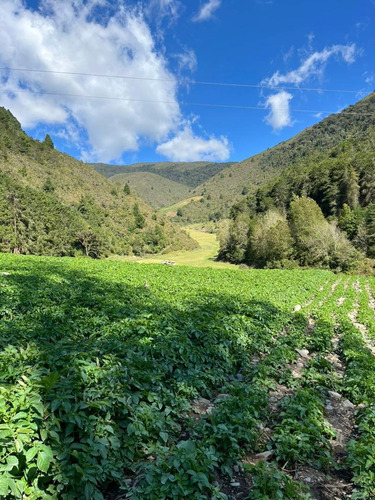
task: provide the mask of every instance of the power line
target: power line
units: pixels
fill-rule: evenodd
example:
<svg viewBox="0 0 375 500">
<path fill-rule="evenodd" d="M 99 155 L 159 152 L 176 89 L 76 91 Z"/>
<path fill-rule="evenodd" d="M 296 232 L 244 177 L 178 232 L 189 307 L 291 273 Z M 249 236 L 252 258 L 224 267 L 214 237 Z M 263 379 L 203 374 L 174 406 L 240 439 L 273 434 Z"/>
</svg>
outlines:
<svg viewBox="0 0 375 500">
<path fill-rule="evenodd" d="M 219 86 L 226 87 L 249 88 L 279 90 L 323 92 L 336 93 L 344 93 L 357 94 L 364 91 L 353 90 L 319 88 L 297 87 L 282 86 L 259 84 L 244 84 L 229 82 L 219 82 L 203 81 L 187 80 L 182 82 L 191 85 Z M 153 78 L 137 76 L 115 75 L 88 73 L 63 71 L 23 68 L 14 68 L 0 67 L 0 71 L 27 72 L 53 74 L 77 76 L 87 76 L 108 78 L 132 80 L 169 82 L 176 82 L 176 79 L 170 78 Z"/>
<path fill-rule="evenodd" d="M 0 92 L 11 93 L 15 94 L 22 93 L 26 93 L 37 96 L 42 95 L 46 95 L 66 97 L 97 99 L 131 102 L 147 103 L 168 104 L 188 106 L 210 107 L 217 108 L 237 109 L 242 110 L 254 110 L 269 111 L 270 108 L 265 106 L 249 106 L 224 104 L 208 103 L 186 102 L 169 101 L 145 99 L 139 99 L 111 96 L 101 96 L 78 94 L 65 93 L 42 91 L 34 92 L 36 91 L 22 90 L 0 89 Z M 279 110 L 287 110 L 297 112 L 315 114 L 346 114 L 366 116 L 373 116 L 375 113 L 366 113 L 351 111 L 334 111 L 314 110 L 278 107 Z"/>
</svg>

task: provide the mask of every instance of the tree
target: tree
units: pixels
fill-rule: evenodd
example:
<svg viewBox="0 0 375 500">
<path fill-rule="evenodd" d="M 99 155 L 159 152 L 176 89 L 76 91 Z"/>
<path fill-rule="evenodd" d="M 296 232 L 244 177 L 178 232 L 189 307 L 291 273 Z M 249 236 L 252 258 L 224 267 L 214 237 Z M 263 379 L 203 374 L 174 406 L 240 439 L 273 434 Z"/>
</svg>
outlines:
<svg viewBox="0 0 375 500">
<path fill-rule="evenodd" d="M 263 266 L 287 259 L 291 257 L 293 250 L 293 239 L 287 221 L 286 216 L 275 210 L 270 210 L 263 215 L 259 217 L 256 223 L 252 234 L 250 238 L 250 257 L 258 266 Z"/>
<path fill-rule="evenodd" d="M 43 145 L 44 144 L 48 149 L 54 149 L 54 144 L 51 138 L 48 134 L 46 134 Z"/>
<path fill-rule="evenodd" d="M 244 262 L 247 256 L 249 244 L 249 235 L 252 229 L 252 224 L 248 214 L 240 213 L 235 219 L 225 226 L 222 227 L 219 234 L 219 240 L 220 244 L 219 257 L 232 262 L 239 263 Z"/>
<path fill-rule="evenodd" d="M 129 182 L 125 183 L 123 190 L 124 194 L 126 195 L 130 195 L 131 193 L 130 187 L 128 183 Z"/>
<path fill-rule="evenodd" d="M 295 242 L 297 253 L 302 263 L 307 265 L 324 264 L 328 264 L 328 248 L 327 235 L 329 231 L 329 224 L 325 219 L 321 210 L 315 201 L 310 198 L 295 196 L 290 207 L 290 224 L 291 232 Z"/>
<path fill-rule="evenodd" d="M 135 203 L 133 208 L 133 212 L 136 228 L 141 229 L 145 226 L 145 218 L 141 212 L 139 208 L 139 207 L 138 203 Z"/>
</svg>

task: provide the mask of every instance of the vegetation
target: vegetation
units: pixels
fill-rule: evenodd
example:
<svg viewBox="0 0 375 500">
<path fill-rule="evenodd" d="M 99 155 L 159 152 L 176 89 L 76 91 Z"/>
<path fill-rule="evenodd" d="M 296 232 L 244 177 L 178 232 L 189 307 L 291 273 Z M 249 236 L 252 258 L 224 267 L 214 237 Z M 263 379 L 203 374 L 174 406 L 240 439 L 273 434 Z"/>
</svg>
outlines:
<svg viewBox="0 0 375 500">
<path fill-rule="evenodd" d="M 112 176 L 110 180 L 125 186 L 128 185 L 132 191 L 154 208 L 158 209 L 167 205 L 171 205 L 180 200 L 186 198 L 189 194 L 189 187 L 183 184 L 175 182 L 160 175 L 149 172 L 135 172 L 126 174 L 123 173 Z"/>
<path fill-rule="evenodd" d="M 347 110 L 345 114 L 330 117 L 281 146 L 269 152 L 270 158 L 277 157 L 281 165 L 288 157 L 279 154 L 297 149 L 291 165 L 267 184 L 254 191 L 232 207 L 230 215 L 232 221 L 226 235 L 221 238 L 221 257 L 230 261 L 260 266 L 290 265 L 290 259 L 300 265 L 321 266 L 346 270 L 354 269 L 364 257 L 375 258 L 373 237 L 375 226 L 375 203 L 374 150 L 375 130 L 366 114 L 360 123 L 358 115 L 375 110 L 375 95 L 373 94 Z M 284 232 L 275 224 L 268 228 L 265 222 L 277 218 L 284 218 Z M 306 137 L 311 137 L 312 145 L 317 144 L 320 136 L 322 144 L 314 150 L 306 145 Z M 300 154 L 302 146 L 307 147 L 305 154 Z M 263 249 L 263 259 L 259 257 L 259 248 Z M 337 144 L 337 138 L 345 139 Z M 331 148 L 324 152 L 325 145 Z M 280 248 L 275 248 L 275 243 L 279 243 Z M 290 231 L 293 239 L 288 237 Z"/>
<path fill-rule="evenodd" d="M 335 222 L 328 222 L 316 202 L 312 198 L 295 196 L 286 215 L 273 208 L 259 214 L 253 212 L 251 216 L 241 212 L 235 213 L 234 219 L 224 232 L 220 233 L 220 258 L 239 263 L 243 262 L 260 267 L 289 267 L 298 265 L 316 267 L 324 267 L 347 271 L 358 268 L 360 261 L 364 259 L 364 255 L 354 248 L 344 233 L 340 231 Z"/>
<path fill-rule="evenodd" d="M 100 163 L 91 165 L 95 168 L 95 170 L 109 178 L 116 178 L 118 174 L 148 173 L 160 176 L 164 178 L 187 187 L 192 188 L 197 187 L 216 174 L 232 164 L 226 163 L 216 163 L 201 161 L 196 162 L 176 162 L 140 163 L 126 166 L 112 165 L 108 165 Z M 149 177 L 153 179 L 154 175 Z"/>
<path fill-rule="evenodd" d="M 375 288 L 375 280 L 344 279 L 326 271 L 237 271 L 137 265 L 81 259 L 63 259 L 2 255 L 0 261 L 1 322 L 0 327 L 0 494 L 3 499 L 114 498 L 122 494 L 134 499 L 187 498 L 230 498 L 231 483 L 241 481 L 245 498 L 308 499 L 308 487 L 297 481 L 299 469 L 316 470 L 326 482 L 329 493 L 331 478 L 340 472 L 355 483 L 353 498 L 369 498 L 374 494 L 372 465 L 374 461 L 373 406 L 375 402 L 375 360 L 361 331 L 347 318 L 357 302 L 361 316 L 374 326 L 373 311 L 368 303 Z M 333 448 L 336 432 L 325 407 L 329 389 L 367 406 L 352 418 L 357 418 L 359 433 L 349 440 L 347 461 L 338 460 Z M 335 351 L 334 335 L 339 335 L 340 352 L 347 371 L 339 377 L 328 359 Z M 269 452 L 269 457 L 253 463 L 257 453 Z M 273 394 L 282 389 L 280 402 L 275 404 Z M 302 304 L 300 313 L 292 313 L 297 303 Z M 308 318 L 315 318 L 312 329 Z"/>
<path fill-rule="evenodd" d="M 263 211 L 275 206 L 279 208 L 291 202 L 294 193 L 301 196 L 306 195 L 316 200 L 326 216 L 334 215 L 346 202 L 351 208 L 358 194 L 361 205 L 368 205 L 374 193 L 374 136 L 375 132 L 373 118 L 375 111 L 375 93 L 371 93 L 368 97 L 349 107 L 342 113 L 331 115 L 312 127 L 308 128 L 291 139 L 239 163 L 229 166 L 194 189 L 191 194 L 211 197 L 211 201 L 200 206 L 194 201 L 187 205 L 184 214 L 184 222 L 201 222 L 229 217 L 233 203 L 248 203 L 247 197 L 251 198 L 257 191 L 257 203 Z"/>
<path fill-rule="evenodd" d="M 55 150 L 51 138 L 47 135 L 43 143 L 33 140 L 23 132 L 17 120 L 5 108 L 0 109 L 0 252 L 62 256 L 69 255 L 84 255 L 97 258 L 111 254 L 132 254 L 155 253 L 167 249 L 193 248 L 197 244 L 184 233 L 175 228 L 162 216 L 155 217 L 152 210 L 128 190 L 119 189 L 87 165 Z"/>
</svg>

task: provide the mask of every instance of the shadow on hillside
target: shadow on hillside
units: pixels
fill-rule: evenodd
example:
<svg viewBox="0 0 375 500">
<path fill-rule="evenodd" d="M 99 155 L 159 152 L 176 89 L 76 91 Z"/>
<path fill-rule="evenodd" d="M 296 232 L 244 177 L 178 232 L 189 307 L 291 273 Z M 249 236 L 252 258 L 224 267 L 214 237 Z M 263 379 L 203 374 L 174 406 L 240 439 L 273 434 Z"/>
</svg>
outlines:
<svg viewBox="0 0 375 500">
<path fill-rule="evenodd" d="M 7 365 L 13 367 L 5 379 L 9 383 L 16 383 L 21 375 L 26 375 L 41 394 L 47 410 L 43 424 L 49 436 L 47 440 L 58 457 L 60 481 L 73 496 L 87 488 L 86 495 L 94 497 L 95 485 L 100 489 L 111 481 L 122 482 L 125 473 L 129 478 L 134 472 L 134 464 L 145 458 L 145 450 L 164 438 L 162 431 L 171 436 L 178 434 L 180 416 L 187 410 L 187 402 L 198 395 L 209 397 L 229 380 L 251 371 L 250 356 L 267 351 L 273 342 L 272 334 L 291 319 L 291 314 L 277 308 L 268 302 L 248 301 L 222 293 L 213 294 L 203 288 L 189 299 L 178 294 L 169 297 L 138 282 L 130 283 L 131 275 L 115 283 L 106 278 L 71 269 L 64 269 L 62 261 L 58 264 L 27 264 L 32 273 L 16 266 L 8 281 L 13 291 L 3 298 L 0 346 L 3 352 L 4 374 L 8 372 Z"/>
</svg>

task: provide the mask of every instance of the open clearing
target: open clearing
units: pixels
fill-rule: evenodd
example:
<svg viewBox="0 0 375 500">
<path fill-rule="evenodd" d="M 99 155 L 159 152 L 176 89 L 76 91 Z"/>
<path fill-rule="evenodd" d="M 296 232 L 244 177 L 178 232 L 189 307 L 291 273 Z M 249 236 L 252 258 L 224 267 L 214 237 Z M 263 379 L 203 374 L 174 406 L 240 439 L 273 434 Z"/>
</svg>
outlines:
<svg viewBox="0 0 375 500">
<path fill-rule="evenodd" d="M 375 280 L 334 274 L 327 271 L 228 270 L 146 265 L 84 259 L 27 257 L 2 254 L 0 260 L 0 497 L 6 499 L 154 499 L 316 499 L 373 498 L 375 494 L 375 358 L 372 352 L 375 340 L 374 305 Z"/>
<path fill-rule="evenodd" d="M 127 262 L 150 263 L 160 263 L 166 260 L 172 261 L 179 265 L 198 267 L 211 267 L 221 269 L 236 269 L 238 266 L 229 263 L 217 261 L 215 259 L 219 249 L 219 245 L 215 234 L 205 232 L 191 226 L 185 228 L 191 237 L 198 242 L 199 248 L 189 251 L 183 251 L 171 252 L 163 254 L 141 257 L 114 257 L 113 260 L 121 260 Z"/>
</svg>

